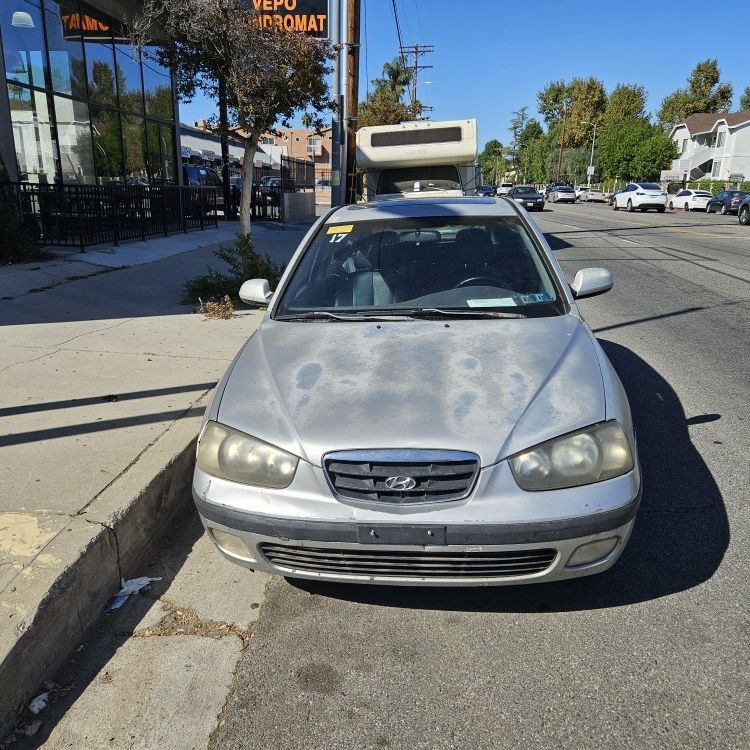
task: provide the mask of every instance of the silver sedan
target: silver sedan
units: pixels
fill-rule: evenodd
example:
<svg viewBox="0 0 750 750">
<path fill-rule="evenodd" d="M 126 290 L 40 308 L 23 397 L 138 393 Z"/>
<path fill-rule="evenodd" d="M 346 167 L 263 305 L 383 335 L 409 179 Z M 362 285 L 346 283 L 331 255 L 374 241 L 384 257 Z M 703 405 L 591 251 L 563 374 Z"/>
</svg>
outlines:
<svg viewBox="0 0 750 750">
<path fill-rule="evenodd" d="M 576 305 L 576 299 L 609 291 L 613 280 L 605 269 L 581 269 L 570 286 L 542 234 L 524 211 L 505 199 L 466 198 L 405 200 L 341 207 L 321 218 L 304 239 L 273 294 L 266 280 L 247 280 L 239 294 L 245 301 L 268 304 L 268 311 L 219 384 L 200 433 L 193 485 L 194 502 L 212 539 L 224 556 L 246 567 L 292 577 L 331 581 L 407 585 L 501 585 L 559 580 L 602 572 L 615 563 L 629 539 L 641 495 L 641 478 L 630 411 L 621 383 Z"/>
</svg>

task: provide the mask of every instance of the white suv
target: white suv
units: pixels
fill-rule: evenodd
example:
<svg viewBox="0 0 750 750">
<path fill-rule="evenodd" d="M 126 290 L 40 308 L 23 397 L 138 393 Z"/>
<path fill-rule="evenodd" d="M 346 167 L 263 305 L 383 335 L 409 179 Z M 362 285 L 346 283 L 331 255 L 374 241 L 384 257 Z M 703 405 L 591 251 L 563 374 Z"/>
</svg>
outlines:
<svg viewBox="0 0 750 750">
<path fill-rule="evenodd" d="M 497 196 L 507 195 L 514 186 L 514 183 L 506 182 L 502 182 L 497 188 L 496 192 Z"/>
<path fill-rule="evenodd" d="M 662 212 L 666 211 L 667 201 L 667 195 L 658 184 L 649 182 L 629 183 L 622 192 L 615 194 L 613 205 L 615 211 L 624 208 L 631 212 L 637 209 L 644 211 L 652 209 Z"/>
</svg>

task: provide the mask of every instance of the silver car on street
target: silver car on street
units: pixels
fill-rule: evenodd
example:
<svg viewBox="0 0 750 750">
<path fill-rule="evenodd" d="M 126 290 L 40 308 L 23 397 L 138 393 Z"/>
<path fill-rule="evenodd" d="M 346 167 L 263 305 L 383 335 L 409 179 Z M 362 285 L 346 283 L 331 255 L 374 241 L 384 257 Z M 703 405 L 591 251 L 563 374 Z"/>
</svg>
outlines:
<svg viewBox="0 0 750 750">
<path fill-rule="evenodd" d="M 252 569 L 313 580 L 404 585 L 499 585 L 561 580 L 605 571 L 618 559 L 630 536 L 641 495 L 641 478 L 629 405 L 621 383 L 577 307 L 576 299 L 608 291 L 613 281 L 606 269 L 583 268 L 569 284 L 537 225 L 511 199 L 467 197 L 399 200 L 339 207 L 320 219 L 305 236 L 273 294 L 266 280 L 247 280 L 239 295 L 246 301 L 269 304 L 267 314 L 220 381 L 200 434 L 192 493 L 211 539 L 228 559 Z"/>
</svg>

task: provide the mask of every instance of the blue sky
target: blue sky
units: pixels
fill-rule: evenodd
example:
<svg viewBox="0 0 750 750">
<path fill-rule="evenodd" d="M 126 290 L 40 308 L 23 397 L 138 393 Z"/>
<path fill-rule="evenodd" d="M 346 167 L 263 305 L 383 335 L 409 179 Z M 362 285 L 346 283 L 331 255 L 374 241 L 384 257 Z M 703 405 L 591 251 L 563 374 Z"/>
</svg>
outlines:
<svg viewBox="0 0 750 750">
<path fill-rule="evenodd" d="M 421 73 L 420 82 L 433 81 L 431 85 L 420 85 L 419 98 L 433 108 L 432 119 L 477 118 L 481 144 L 494 137 L 506 144 L 510 139 L 507 129 L 512 112 L 526 104 L 532 117 L 536 115 L 536 92 L 552 80 L 593 75 L 601 79 L 609 92 L 617 83 L 641 83 L 648 91 L 648 109 L 654 114 L 664 96 L 683 86 L 696 61 L 711 57 L 718 58 L 723 80 L 734 84 L 736 109 L 741 91 L 750 83 L 750 66 L 747 62 L 747 23 L 735 23 L 716 6 L 712 12 L 704 1 L 683 0 L 679 3 L 648 3 L 636 0 L 615 5 L 605 0 L 561 3 L 551 0 L 396 0 L 404 44 L 435 44 L 435 51 L 422 61 L 435 67 Z M 362 0 L 363 16 L 360 80 L 363 97 L 367 81 L 381 74 L 382 64 L 399 53 L 391 0 Z M 216 110 L 211 101 L 197 100 L 181 107 L 181 120 L 187 123 Z"/>
</svg>

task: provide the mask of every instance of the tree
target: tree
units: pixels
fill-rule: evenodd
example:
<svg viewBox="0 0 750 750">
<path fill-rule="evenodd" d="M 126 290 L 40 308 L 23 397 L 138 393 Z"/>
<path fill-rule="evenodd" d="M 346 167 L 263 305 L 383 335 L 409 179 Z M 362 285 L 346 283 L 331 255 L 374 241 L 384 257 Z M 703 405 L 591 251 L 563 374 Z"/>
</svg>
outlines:
<svg viewBox="0 0 750 750">
<path fill-rule="evenodd" d="M 553 81 L 538 93 L 538 111 L 544 118 L 549 129 L 553 128 L 561 122 L 564 111 L 566 114 L 566 125 L 565 144 L 572 146 L 584 146 L 591 138 L 591 125 L 586 123 L 599 121 L 606 107 L 607 99 L 603 83 L 594 77 L 574 78 L 568 83 L 561 81 Z"/>
<path fill-rule="evenodd" d="M 484 148 L 479 157 L 479 162 L 482 169 L 483 179 L 485 183 L 499 184 L 502 180 L 504 174 L 507 168 L 507 164 L 505 156 L 505 149 L 500 141 L 493 139 L 486 143 Z"/>
<path fill-rule="evenodd" d="M 741 110 L 750 109 L 750 86 L 746 86 L 741 95 L 739 102 L 739 109 Z"/>
<path fill-rule="evenodd" d="M 652 126 L 653 132 L 649 137 L 639 143 L 632 162 L 632 170 L 636 179 L 647 180 L 656 180 L 659 176 L 661 170 L 669 168 L 672 161 L 678 157 L 679 153 L 675 143 L 668 138 L 663 131 L 658 128 Z"/>
<path fill-rule="evenodd" d="M 627 120 L 645 117 L 646 91 L 642 85 L 618 84 L 608 97 L 606 106 L 602 116 L 602 128 Z"/>
<path fill-rule="evenodd" d="M 622 121 L 618 124 L 606 127 L 599 141 L 599 160 L 606 177 L 617 177 L 628 180 L 637 179 L 657 179 L 660 171 L 669 167 L 672 161 L 678 157 L 676 146 L 661 129 L 643 118 Z"/>
<path fill-rule="evenodd" d="M 518 135 L 518 145 L 520 146 L 527 147 L 531 141 L 532 141 L 543 136 L 544 132 L 542 126 L 537 120 L 532 118 L 525 125 Z"/>
<path fill-rule="evenodd" d="M 250 9 L 246 0 L 144 0 L 141 12 L 135 17 L 131 29 L 131 39 L 147 58 L 151 55 L 160 65 L 175 70 L 177 87 L 183 98 L 190 100 L 198 90 L 218 102 L 220 80 L 225 81 L 231 132 L 244 141 L 243 186 L 240 210 L 240 233 L 249 236 L 254 155 L 261 135 L 278 125 L 291 126 L 291 119 L 297 112 L 304 111 L 303 122 L 308 127 L 323 129 L 321 112 L 332 107 L 326 80 L 334 50 L 329 42 L 300 33 L 262 25 L 262 13 Z M 145 49 L 152 43 L 150 30 L 154 27 L 161 28 L 163 33 L 154 52 Z M 212 118 L 211 124 L 216 131 L 216 118 Z"/>
<path fill-rule="evenodd" d="M 386 62 L 383 67 L 383 78 L 377 78 L 372 81 L 373 88 L 367 95 L 365 101 L 359 103 L 357 125 L 361 127 L 379 125 L 390 125 L 419 118 L 422 108 L 420 103 L 416 102 L 413 107 L 404 103 L 402 98 L 412 79 L 412 70 L 404 65 L 403 58 L 399 57 L 390 62 Z"/>
<path fill-rule="evenodd" d="M 537 109 L 539 113 L 544 119 L 547 126 L 550 127 L 558 121 L 562 119 L 564 109 L 569 103 L 570 96 L 568 86 L 565 82 L 560 80 L 549 83 L 545 88 L 538 92 L 537 96 L 538 102 Z"/>
<path fill-rule="evenodd" d="M 708 59 L 697 63 L 688 79 L 688 85 L 686 89 L 679 89 L 664 99 L 658 113 L 658 119 L 660 124 L 666 131 L 692 114 L 703 112 L 713 113 L 720 112 L 726 112 L 730 111 L 733 92 L 731 83 L 721 83 L 717 59 Z"/>
</svg>

